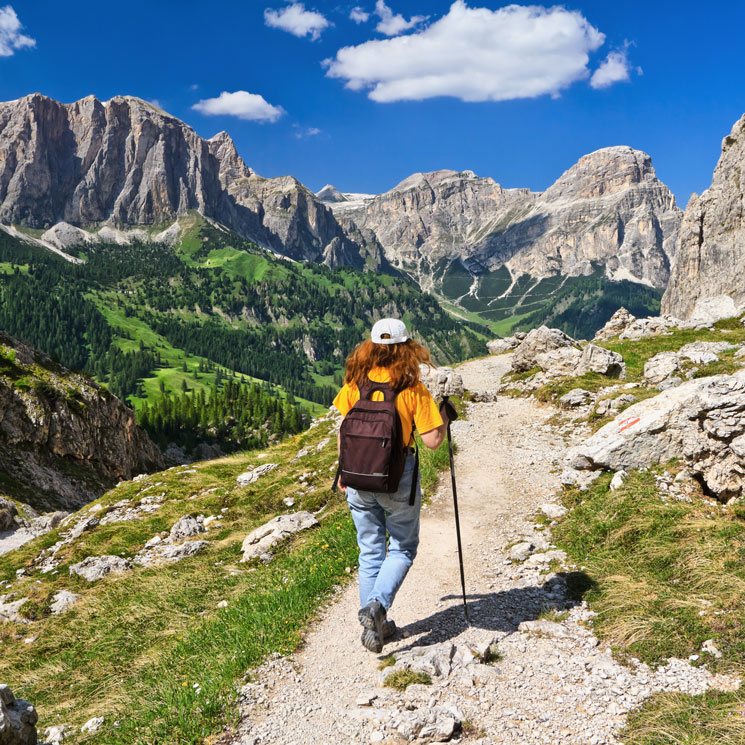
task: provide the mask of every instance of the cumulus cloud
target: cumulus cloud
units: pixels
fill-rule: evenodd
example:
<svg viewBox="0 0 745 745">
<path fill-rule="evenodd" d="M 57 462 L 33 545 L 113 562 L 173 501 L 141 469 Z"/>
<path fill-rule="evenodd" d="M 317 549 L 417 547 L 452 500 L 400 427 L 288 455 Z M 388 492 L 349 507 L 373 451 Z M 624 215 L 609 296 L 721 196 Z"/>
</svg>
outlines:
<svg viewBox="0 0 745 745">
<path fill-rule="evenodd" d="M 193 109 L 207 115 L 230 115 L 247 120 L 263 122 L 275 122 L 285 113 L 283 107 L 271 105 L 260 95 L 240 90 L 232 93 L 223 91 L 218 97 L 201 100 L 192 106 Z"/>
<path fill-rule="evenodd" d="M 388 36 L 395 36 L 402 33 L 417 26 L 428 18 L 428 16 L 414 16 L 407 21 L 401 14 L 394 14 L 390 7 L 389 8 L 383 0 L 377 0 L 375 8 L 375 14 L 381 19 L 376 27 L 377 31 Z"/>
<path fill-rule="evenodd" d="M 264 12 L 264 18 L 267 26 L 281 29 L 299 37 L 309 36 L 313 40 L 319 39 L 322 31 L 332 24 L 319 12 L 306 10 L 303 2 L 293 2 L 278 10 L 267 8 Z"/>
<path fill-rule="evenodd" d="M 607 57 L 594 72 L 590 80 L 590 84 L 592 88 L 597 89 L 605 88 L 610 86 L 617 82 L 629 81 L 630 77 L 630 66 L 628 58 L 627 49 L 610 52 Z"/>
<path fill-rule="evenodd" d="M 362 9 L 361 7 L 357 6 L 351 10 L 349 17 L 353 21 L 358 24 L 365 23 L 369 20 L 370 14 Z"/>
<path fill-rule="evenodd" d="M 7 57 L 11 56 L 18 50 L 24 48 L 31 48 L 36 45 L 36 41 L 32 38 L 21 33 L 22 25 L 15 11 L 12 6 L 9 5 L 4 7 L 0 8 L 0 57 Z"/>
<path fill-rule="evenodd" d="M 450 96 L 466 101 L 496 101 L 534 97 L 546 94 L 555 96 L 574 82 L 589 77 L 589 53 L 603 45 L 606 36 L 588 22 L 579 11 L 570 11 L 560 6 L 550 7 L 510 5 L 494 11 L 486 8 L 469 8 L 463 0 L 456 0 L 446 15 L 417 33 L 388 39 L 371 40 L 359 45 L 341 48 L 334 58 L 325 61 L 328 76 L 345 80 L 346 87 L 355 90 L 368 90 L 370 99 L 380 102 L 426 99 L 441 96 Z"/>
</svg>

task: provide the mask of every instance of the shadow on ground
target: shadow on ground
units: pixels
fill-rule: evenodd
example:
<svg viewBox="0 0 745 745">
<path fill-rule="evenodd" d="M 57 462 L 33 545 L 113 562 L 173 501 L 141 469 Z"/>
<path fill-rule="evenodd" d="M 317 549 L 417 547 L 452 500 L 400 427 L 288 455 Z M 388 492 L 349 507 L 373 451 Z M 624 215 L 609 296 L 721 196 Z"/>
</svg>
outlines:
<svg viewBox="0 0 745 745">
<path fill-rule="evenodd" d="M 522 621 L 537 620 L 541 614 L 552 610 L 563 611 L 578 605 L 584 596 L 596 583 L 583 572 L 556 573 L 543 586 L 531 586 L 492 593 L 467 595 L 467 603 L 471 627 L 492 631 L 515 632 Z M 405 638 L 416 637 L 409 645 L 402 647 L 401 651 L 417 647 L 440 643 L 458 636 L 467 629 L 462 602 L 399 629 L 393 641 L 400 641 Z M 440 600 L 462 599 L 462 595 L 447 595 Z"/>
</svg>

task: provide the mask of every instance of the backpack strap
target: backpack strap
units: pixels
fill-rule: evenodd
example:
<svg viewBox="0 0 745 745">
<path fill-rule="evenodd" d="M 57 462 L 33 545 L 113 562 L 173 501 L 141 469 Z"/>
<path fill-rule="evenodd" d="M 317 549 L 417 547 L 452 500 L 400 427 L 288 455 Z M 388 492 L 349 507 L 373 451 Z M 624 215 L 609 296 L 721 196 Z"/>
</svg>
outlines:
<svg viewBox="0 0 745 745">
<path fill-rule="evenodd" d="M 360 395 L 360 400 L 371 400 L 372 394 L 378 391 L 382 393 L 385 401 L 388 402 L 394 402 L 398 394 L 392 388 L 389 383 L 372 382 L 368 378 L 365 382 L 357 384 Z"/>
<path fill-rule="evenodd" d="M 419 465 L 418 446 L 415 442 L 415 463 L 414 472 L 413 472 L 411 489 L 409 499 L 409 505 L 412 506 L 415 504 L 417 484 L 418 479 Z"/>
</svg>

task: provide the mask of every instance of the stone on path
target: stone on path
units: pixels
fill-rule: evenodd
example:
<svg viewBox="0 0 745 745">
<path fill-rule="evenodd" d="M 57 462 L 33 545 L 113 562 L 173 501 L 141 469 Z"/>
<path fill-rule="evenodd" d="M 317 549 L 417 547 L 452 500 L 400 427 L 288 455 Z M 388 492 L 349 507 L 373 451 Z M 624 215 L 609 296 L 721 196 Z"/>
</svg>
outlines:
<svg viewBox="0 0 745 745">
<path fill-rule="evenodd" d="M 98 580 L 109 574 L 121 574 L 132 568 L 132 563 L 127 559 L 121 557 L 110 555 L 104 555 L 95 557 L 91 556 L 76 564 L 70 566 L 69 571 L 70 575 L 76 575 L 81 577 L 89 582 L 93 582 Z"/>
<path fill-rule="evenodd" d="M 587 390 L 579 388 L 575 388 L 562 396 L 559 400 L 560 407 L 568 408 L 572 408 L 588 404 L 592 399 L 592 394 Z"/>
<path fill-rule="evenodd" d="M 301 511 L 291 514 L 278 516 L 251 532 L 244 540 L 242 545 L 243 557 L 243 562 L 259 557 L 270 559 L 270 550 L 274 545 L 299 532 L 319 525 L 318 520 L 310 513 L 306 511 Z"/>
<path fill-rule="evenodd" d="M 500 338 L 487 342 L 487 349 L 489 353 L 494 355 L 498 354 L 502 354 L 513 350 L 520 344 L 520 340 L 513 336 Z"/>
<path fill-rule="evenodd" d="M 567 513 L 567 509 L 562 505 L 551 503 L 545 503 L 540 506 L 540 510 L 549 518 L 553 520 L 558 519 Z"/>
</svg>

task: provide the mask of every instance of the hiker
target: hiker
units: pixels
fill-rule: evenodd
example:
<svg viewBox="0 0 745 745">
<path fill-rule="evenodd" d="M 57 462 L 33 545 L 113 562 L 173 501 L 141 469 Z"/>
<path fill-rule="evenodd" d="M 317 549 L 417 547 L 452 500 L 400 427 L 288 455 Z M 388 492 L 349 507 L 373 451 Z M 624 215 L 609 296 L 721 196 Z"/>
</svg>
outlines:
<svg viewBox="0 0 745 745">
<path fill-rule="evenodd" d="M 356 528 L 359 551 L 359 578 L 360 608 L 358 618 L 363 627 L 361 642 L 368 650 L 379 653 L 384 643 L 395 631 L 395 623 L 387 618 L 387 613 L 417 553 L 421 499 L 417 453 L 415 449 L 414 428 L 419 431 L 422 442 L 430 449 L 437 449 L 446 436 L 448 403 L 444 402 L 440 410 L 420 378 L 420 364 L 431 364 L 429 351 L 410 337 L 403 321 L 387 318 L 374 323 L 370 339 L 359 344 L 347 358 L 345 382 L 333 403 L 344 417 L 339 437 L 340 463 L 336 481 L 345 493 Z M 368 401 L 385 403 L 367 406 Z M 386 552 L 386 534 L 389 539 Z"/>
</svg>

